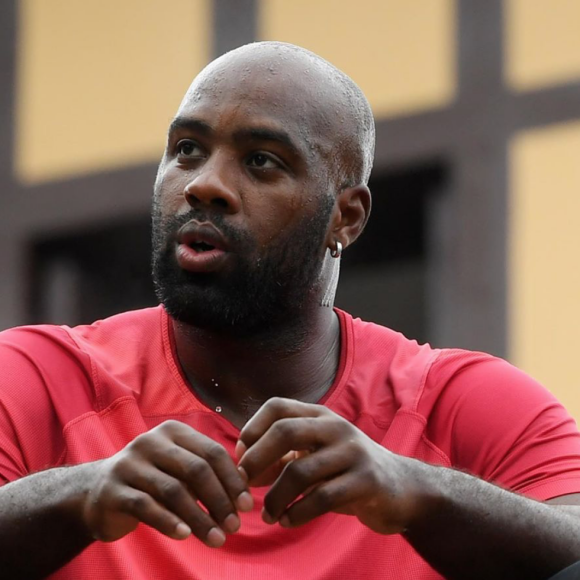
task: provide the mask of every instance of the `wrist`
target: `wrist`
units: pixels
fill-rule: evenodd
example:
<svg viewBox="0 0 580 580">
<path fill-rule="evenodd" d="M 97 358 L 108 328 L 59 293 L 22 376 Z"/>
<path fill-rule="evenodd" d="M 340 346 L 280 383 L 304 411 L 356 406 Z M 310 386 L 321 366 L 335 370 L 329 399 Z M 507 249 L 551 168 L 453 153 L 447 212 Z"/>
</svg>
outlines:
<svg viewBox="0 0 580 580">
<path fill-rule="evenodd" d="M 415 530 L 421 528 L 425 523 L 440 517 L 449 505 L 448 489 L 445 483 L 447 468 L 428 464 L 416 459 L 403 457 L 405 468 L 405 478 L 407 513 L 404 524 L 403 535 L 411 534 Z"/>
<path fill-rule="evenodd" d="M 85 540 L 87 545 L 94 540 L 87 516 L 88 511 L 87 506 L 90 501 L 91 490 L 95 479 L 95 462 L 59 468 L 56 471 L 53 508 L 64 521 L 75 530 L 79 536 L 79 540 Z"/>
</svg>

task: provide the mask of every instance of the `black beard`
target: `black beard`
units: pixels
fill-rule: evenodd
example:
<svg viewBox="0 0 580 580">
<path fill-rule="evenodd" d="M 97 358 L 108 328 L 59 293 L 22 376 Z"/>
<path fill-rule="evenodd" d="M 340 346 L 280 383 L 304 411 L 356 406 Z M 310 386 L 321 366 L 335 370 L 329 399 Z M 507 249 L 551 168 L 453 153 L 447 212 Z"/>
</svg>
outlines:
<svg viewBox="0 0 580 580">
<path fill-rule="evenodd" d="M 248 233 L 233 228 L 220 213 L 208 214 L 195 209 L 182 216 L 163 220 L 154 201 L 152 228 L 152 269 L 156 295 L 171 317 L 178 321 L 204 329 L 246 336 L 268 333 L 279 325 L 295 322 L 305 308 L 320 300 L 320 274 L 325 253 L 324 240 L 334 203 L 330 196 L 324 196 L 315 214 L 260 252 L 258 244 Z M 211 222 L 221 231 L 235 251 L 233 268 L 213 273 L 194 273 L 183 270 L 178 266 L 175 254 L 176 235 L 180 227 L 193 219 Z"/>
</svg>

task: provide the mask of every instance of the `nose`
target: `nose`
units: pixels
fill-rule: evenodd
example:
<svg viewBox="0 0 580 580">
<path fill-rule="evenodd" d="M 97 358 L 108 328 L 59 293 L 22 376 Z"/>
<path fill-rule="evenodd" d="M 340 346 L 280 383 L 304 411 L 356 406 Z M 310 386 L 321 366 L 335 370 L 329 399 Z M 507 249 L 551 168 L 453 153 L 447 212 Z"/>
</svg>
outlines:
<svg viewBox="0 0 580 580">
<path fill-rule="evenodd" d="M 233 174 L 235 161 L 216 154 L 214 158 L 209 158 L 200 170 L 187 184 L 184 190 L 184 196 L 191 207 L 210 206 L 224 210 L 228 213 L 235 213 L 239 211 L 241 206 L 241 201 L 234 184 Z"/>
</svg>

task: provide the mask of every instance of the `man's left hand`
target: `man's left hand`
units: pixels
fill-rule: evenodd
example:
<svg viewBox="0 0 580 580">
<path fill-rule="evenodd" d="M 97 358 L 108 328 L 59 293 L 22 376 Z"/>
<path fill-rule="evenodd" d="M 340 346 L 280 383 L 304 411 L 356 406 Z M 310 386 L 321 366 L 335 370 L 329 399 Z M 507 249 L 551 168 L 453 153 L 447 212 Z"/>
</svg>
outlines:
<svg viewBox="0 0 580 580">
<path fill-rule="evenodd" d="M 263 518 L 268 523 L 280 522 L 283 527 L 295 527 L 306 523 L 327 512 L 335 512 L 355 515 L 365 525 L 377 532 L 385 534 L 398 533 L 405 530 L 420 510 L 420 494 L 416 488 L 416 478 L 410 476 L 416 461 L 396 455 L 376 443 L 356 427 L 324 406 L 274 397 L 263 405 L 242 430 L 237 450 L 240 456 L 239 467 L 247 475 L 250 485 L 262 485 L 268 477 L 273 483 L 265 498 Z"/>
</svg>

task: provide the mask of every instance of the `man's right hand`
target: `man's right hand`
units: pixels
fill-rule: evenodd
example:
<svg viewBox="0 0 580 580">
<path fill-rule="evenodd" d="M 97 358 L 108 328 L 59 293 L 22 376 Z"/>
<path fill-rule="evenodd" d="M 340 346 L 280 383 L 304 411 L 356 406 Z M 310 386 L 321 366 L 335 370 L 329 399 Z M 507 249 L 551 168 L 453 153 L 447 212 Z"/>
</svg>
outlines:
<svg viewBox="0 0 580 580">
<path fill-rule="evenodd" d="M 83 521 L 93 538 L 107 542 L 117 540 L 135 529 L 141 522 L 174 539 L 184 539 L 192 533 L 208 546 L 219 547 L 226 541 L 225 533 L 235 533 L 241 526 L 237 511 L 250 511 L 254 505 L 246 483 L 240 475 L 233 460 L 222 446 L 183 423 L 176 421 L 167 421 L 139 436 L 112 457 L 86 465 L 91 482 L 82 507 Z"/>
</svg>

